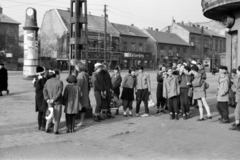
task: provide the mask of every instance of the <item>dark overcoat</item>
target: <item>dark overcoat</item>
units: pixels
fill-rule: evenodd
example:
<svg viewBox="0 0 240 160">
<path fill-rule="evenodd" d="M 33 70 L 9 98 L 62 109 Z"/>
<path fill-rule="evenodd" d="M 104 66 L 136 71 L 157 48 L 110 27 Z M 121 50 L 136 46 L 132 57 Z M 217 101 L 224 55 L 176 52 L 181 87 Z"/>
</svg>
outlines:
<svg viewBox="0 0 240 160">
<path fill-rule="evenodd" d="M 36 80 L 34 84 L 35 88 L 35 93 L 36 93 L 35 97 L 35 101 L 36 105 L 35 104 L 36 112 L 40 111 L 38 112 L 46 112 L 48 108 L 48 104 L 47 103 L 44 99 L 43 90 L 45 84 L 47 80 L 44 76 L 43 78 L 39 79 Z"/>
<path fill-rule="evenodd" d="M 0 70 L 0 92 L 3 91 L 8 90 L 8 74 L 7 69 L 3 68 L 1 69 Z"/>
</svg>

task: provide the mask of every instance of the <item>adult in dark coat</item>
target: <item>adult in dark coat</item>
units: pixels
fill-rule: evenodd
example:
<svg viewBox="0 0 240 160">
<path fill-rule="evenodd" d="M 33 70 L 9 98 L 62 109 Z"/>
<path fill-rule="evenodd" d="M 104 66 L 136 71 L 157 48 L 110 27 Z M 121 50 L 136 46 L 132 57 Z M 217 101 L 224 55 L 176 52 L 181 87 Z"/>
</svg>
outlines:
<svg viewBox="0 0 240 160">
<path fill-rule="evenodd" d="M 157 100 L 157 113 L 155 114 L 159 114 L 161 112 L 165 112 L 164 109 L 165 111 L 165 106 L 166 100 L 163 96 L 163 88 L 164 74 L 166 74 L 166 69 L 165 65 L 161 65 L 159 68 L 159 71 L 157 73 L 157 83 L 158 81 L 157 88 L 157 94 L 156 92 Z M 161 105 L 161 109 L 160 107 Z"/>
<path fill-rule="evenodd" d="M 47 80 L 47 73 L 45 72 L 45 68 L 38 66 L 36 69 L 37 73 L 39 76 L 35 79 L 34 84 L 36 96 L 35 94 L 35 108 L 37 113 L 38 111 L 38 120 L 39 130 L 45 131 L 46 120 L 45 117 L 46 116 L 45 114 L 48 108 L 48 104 L 47 103 L 44 99 L 43 90 L 45 84 Z"/>
<path fill-rule="evenodd" d="M 111 81 L 111 77 L 108 71 L 108 67 L 106 63 L 103 63 L 103 67 L 104 66 L 102 71 L 104 82 L 104 88 L 106 92 L 106 101 L 107 105 L 106 103 L 108 109 L 106 117 L 106 118 L 110 119 L 108 118 L 114 118 L 116 117 L 112 116 L 110 108 L 110 104 L 112 96 L 111 92 L 113 89 L 112 83 Z"/>
<path fill-rule="evenodd" d="M 8 85 L 8 73 L 6 68 L 4 68 L 4 64 L 2 63 L 0 63 L 0 96 L 2 96 L 2 91 L 7 91 L 7 94 L 9 94 Z"/>
</svg>

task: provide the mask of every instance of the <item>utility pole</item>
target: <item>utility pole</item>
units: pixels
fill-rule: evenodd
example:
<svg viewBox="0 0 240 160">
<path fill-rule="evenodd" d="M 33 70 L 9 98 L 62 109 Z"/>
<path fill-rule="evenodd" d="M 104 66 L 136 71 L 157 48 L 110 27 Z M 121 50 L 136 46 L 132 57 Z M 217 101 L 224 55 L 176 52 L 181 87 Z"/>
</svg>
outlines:
<svg viewBox="0 0 240 160">
<path fill-rule="evenodd" d="M 88 54 L 89 50 L 88 35 L 88 22 L 87 7 L 87 0 L 86 1 L 84 4 L 85 4 L 85 16 L 86 20 L 85 27 L 85 40 L 86 38 L 85 52 L 86 64 L 87 68 L 89 68 L 88 65 L 88 57 L 89 59 Z"/>
<path fill-rule="evenodd" d="M 204 55 L 204 29 L 202 25 L 201 30 L 201 60 L 203 63 Z"/>
<path fill-rule="evenodd" d="M 106 7 L 108 6 L 104 5 L 104 60 L 106 63 L 106 53 L 107 43 L 107 39 L 106 41 L 107 35 L 106 36 L 107 32 L 106 34 L 107 31 L 107 22 L 106 24 L 107 20 L 106 21 L 107 16 L 106 11 L 107 11 Z"/>
</svg>

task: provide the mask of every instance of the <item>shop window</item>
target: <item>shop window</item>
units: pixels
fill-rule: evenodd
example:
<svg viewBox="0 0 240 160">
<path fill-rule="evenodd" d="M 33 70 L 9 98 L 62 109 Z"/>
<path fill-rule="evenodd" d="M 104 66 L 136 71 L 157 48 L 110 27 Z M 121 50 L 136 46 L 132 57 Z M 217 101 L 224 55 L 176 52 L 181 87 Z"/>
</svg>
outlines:
<svg viewBox="0 0 240 160">
<path fill-rule="evenodd" d="M 132 43 L 131 47 L 132 51 L 135 51 L 136 50 L 135 43 Z"/>
<path fill-rule="evenodd" d="M 141 43 L 139 43 L 139 51 L 143 51 L 143 44 Z"/>
<path fill-rule="evenodd" d="M 171 46 L 169 46 L 169 54 L 172 55 L 173 53 L 173 47 Z"/>
</svg>

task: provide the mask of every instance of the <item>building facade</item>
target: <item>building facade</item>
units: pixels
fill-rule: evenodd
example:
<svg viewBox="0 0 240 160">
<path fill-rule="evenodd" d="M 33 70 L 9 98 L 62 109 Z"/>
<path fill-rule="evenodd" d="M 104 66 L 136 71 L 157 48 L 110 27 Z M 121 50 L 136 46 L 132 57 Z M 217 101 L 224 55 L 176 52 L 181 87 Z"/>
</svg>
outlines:
<svg viewBox="0 0 240 160">
<path fill-rule="evenodd" d="M 121 67 L 127 69 L 130 67 L 136 67 L 138 63 L 140 63 L 146 68 L 152 68 L 153 66 L 153 58 L 152 53 L 147 51 L 147 44 L 148 36 L 141 30 L 135 26 L 133 25 L 127 25 L 112 23 L 113 26 L 119 31 L 120 35 L 120 51 L 122 55 L 121 63 Z"/>
<path fill-rule="evenodd" d="M 69 55 L 69 34 L 71 26 L 70 21 L 70 11 L 57 9 L 53 9 L 46 12 L 44 16 L 41 28 L 40 41 L 41 49 L 40 53 L 41 61 L 42 65 L 53 68 L 54 67 L 65 69 L 69 68 L 67 63 Z M 98 62 L 104 62 L 104 17 L 101 17 L 92 15 L 88 15 L 88 44 L 89 48 L 88 53 L 88 60 L 93 61 L 93 63 Z M 119 33 L 111 24 L 107 19 L 107 51 L 106 60 L 110 63 L 112 67 L 120 63 L 120 57 L 121 57 L 119 52 L 120 48 L 120 40 Z M 84 45 L 81 55 L 81 60 L 86 60 L 86 50 Z M 85 36 L 85 27 L 83 27 L 83 36 Z"/>
<path fill-rule="evenodd" d="M 165 28 L 162 31 L 176 34 L 188 43 L 189 43 L 190 47 L 190 58 L 196 60 L 212 59 L 211 60 L 213 64 L 215 64 L 219 65 L 219 53 L 225 52 L 226 50 L 226 37 L 223 35 L 213 30 L 212 30 L 207 27 L 201 26 L 200 24 L 186 23 L 182 22 L 180 23 L 176 23 L 173 19 L 172 25 Z"/>
<path fill-rule="evenodd" d="M 240 38 L 240 34 L 238 34 L 240 31 L 240 13 L 239 9 L 240 5 L 240 0 L 202 0 L 203 15 L 206 17 L 220 22 L 225 26 L 227 34 L 226 35 L 227 39 L 226 46 L 227 47 L 226 52 L 226 63 L 229 69 L 237 69 L 240 63 L 240 57 L 238 54 L 240 46 L 240 42 L 239 44 L 238 41 Z"/>
<path fill-rule="evenodd" d="M 20 23 L 16 21 L 4 14 L 3 13 L 3 9 L 4 8 L 0 7 L 0 62 L 4 62 L 6 66 L 10 65 L 7 68 L 11 70 L 11 69 L 15 70 L 17 69 L 18 59 L 19 57 L 23 57 L 23 51 L 19 45 L 19 27 Z M 11 66 L 15 66 L 14 65 L 16 66 L 12 68 Z"/>
<path fill-rule="evenodd" d="M 163 64 L 176 63 L 180 61 L 185 62 L 187 62 L 188 61 L 190 45 L 185 41 L 177 35 L 173 33 L 163 32 L 156 30 L 148 29 L 144 29 L 143 32 L 149 36 L 149 38 L 147 42 L 147 50 L 153 53 L 153 55 L 155 58 L 155 69 L 159 64 Z"/>
</svg>

